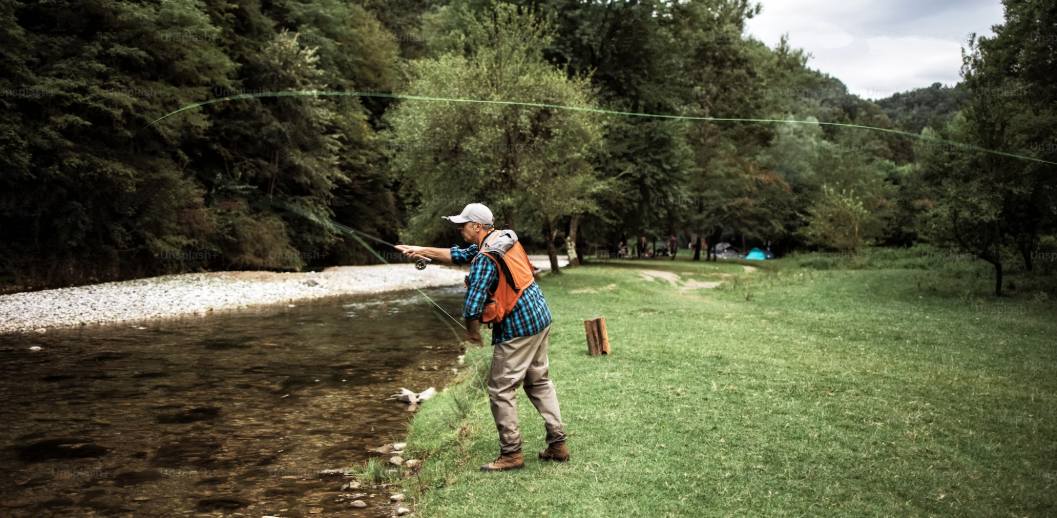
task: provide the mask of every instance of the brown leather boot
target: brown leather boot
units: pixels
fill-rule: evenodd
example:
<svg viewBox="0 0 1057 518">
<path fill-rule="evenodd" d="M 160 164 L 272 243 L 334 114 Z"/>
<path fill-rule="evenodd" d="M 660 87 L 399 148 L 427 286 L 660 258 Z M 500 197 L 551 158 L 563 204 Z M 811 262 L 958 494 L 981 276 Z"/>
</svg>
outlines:
<svg viewBox="0 0 1057 518">
<path fill-rule="evenodd" d="M 487 464 L 482 465 L 480 469 L 487 472 L 496 471 L 501 471 L 524 468 L 524 461 L 522 452 L 518 451 L 510 454 L 501 454 L 493 461 Z"/>
<path fill-rule="evenodd" d="M 544 450 L 539 452 L 539 459 L 546 461 L 566 462 L 569 460 L 570 454 L 567 446 L 564 441 L 551 444 Z"/>
</svg>

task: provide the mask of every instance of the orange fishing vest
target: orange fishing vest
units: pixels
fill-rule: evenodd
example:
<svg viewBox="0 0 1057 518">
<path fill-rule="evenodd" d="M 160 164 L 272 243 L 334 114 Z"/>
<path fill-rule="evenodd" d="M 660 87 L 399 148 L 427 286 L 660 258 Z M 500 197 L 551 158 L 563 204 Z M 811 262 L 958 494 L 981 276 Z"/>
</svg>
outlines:
<svg viewBox="0 0 1057 518">
<path fill-rule="evenodd" d="M 534 268 L 529 260 L 525 251 L 519 240 L 510 249 L 503 253 L 497 251 L 479 252 L 478 256 L 485 256 L 495 264 L 498 275 L 498 281 L 489 289 L 488 296 L 480 321 L 486 324 L 499 323 L 511 312 L 525 289 L 534 282 Z M 481 243 L 487 240 L 488 236 Z"/>
</svg>

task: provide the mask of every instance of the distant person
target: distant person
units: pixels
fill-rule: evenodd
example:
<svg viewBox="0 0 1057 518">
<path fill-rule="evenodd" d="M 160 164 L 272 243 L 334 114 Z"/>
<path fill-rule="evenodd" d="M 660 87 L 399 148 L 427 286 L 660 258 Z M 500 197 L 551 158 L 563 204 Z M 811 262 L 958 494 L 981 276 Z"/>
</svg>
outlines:
<svg viewBox="0 0 1057 518">
<path fill-rule="evenodd" d="M 668 243 L 669 253 L 671 257 L 671 260 L 675 260 L 677 252 L 678 246 L 678 241 L 675 235 L 671 234 Z"/>
<path fill-rule="evenodd" d="M 628 250 L 627 246 L 626 241 L 622 240 L 619 243 L 617 252 L 618 258 L 626 258 L 628 254 Z"/>
<path fill-rule="evenodd" d="M 487 384 L 491 410 L 499 434 L 500 454 L 494 461 L 481 466 L 481 471 L 500 471 L 523 468 L 524 464 L 517 409 L 517 390 L 523 381 L 526 394 L 545 421 L 547 448 L 537 454 L 540 460 L 566 462 L 569 456 L 557 395 L 549 376 L 548 348 L 552 317 L 542 292 L 533 277 L 533 267 L 513 230 L 494 230 L 492 212 L 483 204 L 473 203 L 466 206 L 460 215 L 443 217 L 456 225 L 468 247 L 434 248 L 399 244 L 396 249 L 413 258 L 424 258 L 447 264 L 470 264 L 470 272 L 466 279 L 467 291 L 463 313 L 467 325 L 468 339 L 481 343 L 480 323 L 491 324 L 493 352 Z"/>
</svg>

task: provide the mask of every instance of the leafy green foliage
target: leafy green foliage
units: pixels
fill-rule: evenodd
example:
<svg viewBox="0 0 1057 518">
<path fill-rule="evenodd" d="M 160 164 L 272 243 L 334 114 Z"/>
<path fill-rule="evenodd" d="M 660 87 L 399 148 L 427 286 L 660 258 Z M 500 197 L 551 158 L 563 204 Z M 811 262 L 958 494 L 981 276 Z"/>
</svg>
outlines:
<svg viewBox="0 0 1057 518">
<path fill-rule="evenodd" d="M 930 195 L 929 223 L 932 236 L 939 242 L 973 254 L 995 266 L 995 295 L 1002 294 L 1006 251 L 1013 248 L 1021 256 L 1025 269 L 1032 270 L 1032 255 L 1038 247 L 1043 235 L 1057 233 L 1057 179 L 1051 167 L 1035 162 L 1020 161 L 988 154 L 928 146 L 921 161 L 922 177 Z M 1057 70 L 1057 48 L 1049 35 L 1057 18 L 1057 7 L 1051 1 L 1005 1 L 1007 19 L 1005 24 L 997 26 L 995 37 L 974 40 L 965 54 L 963 71 L 969 98 L 963 112 L 942 129 L 941 135 L 987 149 L 1005 149 L 1048 160 L 1057 158 L 1057 150 L 1049 144 L 1053 132 L 1045 130 L 1057 124 L 1057 111 L 1054 107 L 1057 91 L 1051 78 Z"/>
<path fill-rule="evenodd" d="M 385 155 L 370 123 L 372 108 L 350 99 L 287 98 L 242 100 L 185 112 L 149 127 L 150 121 L 183 105 L 229 94 L 291 89 L 354 88 L 390 89 L 397 80 L 397 46 L 392 36 L 363 8 L 341 2 L 275 2 L 268 5 L 214 1 L 132 2 L 109 0 L 26 2 L 1 2 L 4 74 L 0 134 L 3 175 L 0 179 L 0 273 L 21 285 L 52 285 L 203 268 L 255 268 L 296 269 L 334 257 L 364 260 L 362 250 L 351 255 L 331 231 L 296 214 L 301 213 L 352 220 L 375 232 L 399 217 L 384 168 L 373 167 Z"/>
<path fill-rule="evenodd" d="M 484 200 L 498 217 L 497 224 L 531 232 L 542 229 L 553 239 L 553 231 L 562 217 L 594 211 L 600 186 L 591 161 L 600 144 L 601 130 L 596 114 L 538 107 L 451 103 L 405 103 L 396 108 L 391 116 L 394 163 L 418 204 L 410 225 L 420 236 L 439 235 L 448 227 L 439 216 L 458 212 L 465 203 Z M 583 79 L 571 78 L 542 59 L 542 52 L 552 36 L 549 21 L 507 4 L 496 4 L 493 12 L 481 14 L 465 8 L 448 8 L 439 12 L 433 23 L 440 27 L 459 28 L 441 31 L 443 38 L 430 40 L 444 52 L 440 57 L 413 62 L 408 93 L 412 95 L 493 100 L 509 100 L 591 107 L 593 100 L 589 84 Z"/>
<path fill-rule="evenodd" d="M 1052 1 L 1007 0 L 1005 22 L 992 38 L 973 39 L 965 54 L 964 82 L 954 87 L 931 85 L 874 103 L 852 95 L 838 79 L 808 68 L 807 55 L 783 39 L 773 49 L 745 35 L 745 23 L 766 7 L 747 0 L 600 2 L 537 0 L 439 2 L 311 0 L 234 1 L 0 0 L 0 239 L 0 278 L 24 285 L 51 285 L 200 269 L 237 268 L 299 269 L 315 265 L 371 262 L 371 253 L 321 223 L 330 217 L 392 242 L 403 236 L 433 241 L 453 235 L 440 219 L 469 201 L 487 201 L 504 224 L 517 226 L 530 246 L 567 241 L 610 248 L 629 237 L 729 240 L 752 247 L 770 242 L 779 254 L 807 246 L 835 246 L 842 221 L 821 216 L 836 209 L 840 193 L 852 193 L 868 214 L 856 232 L 864 242 L 904 246 L 925 240 L 977 254 L 1000 269 L 1014 258 L 1028 270 L 1041 246 L 1057 234 L 1057 185 L 1051 167 L 936 145 L 916 145 L 906 137 L 824 124 L 839 123 L 902 129 L 1057 161 L 1053 130 L 1057 123 Z M 190 109 L 150 127 L 148 122 L 183 105 L 231 94 L 313 89 L 395 91 L 423 96 L 553 103 L 625 111 L 801 121 L 805 124 L 673 121 L 526 107 L 347 97 L 253 97 Z"/>
<path fill-rule="evenodd" d="M 855 253 L 868 243 L 866 232 L 872 214 L 865 207 L 863 201 L 851 191 L 838 190 L 828 185 L 823 185 L 821 194 L 812 206 L 808 207 L 806 219 L 808 224 L 801 231 L 809 242 L 822 247 L 850 253 Z"/>
</svg>

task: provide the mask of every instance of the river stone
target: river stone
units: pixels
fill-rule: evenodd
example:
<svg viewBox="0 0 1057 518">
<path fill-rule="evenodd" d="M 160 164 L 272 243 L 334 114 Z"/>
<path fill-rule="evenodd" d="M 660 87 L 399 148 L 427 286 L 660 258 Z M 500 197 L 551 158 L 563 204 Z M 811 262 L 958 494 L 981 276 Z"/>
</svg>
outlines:
<svg viewBox="0 0 1057 518">
<path fill-rule="evenodd" d="M 399 493 L 390 496 L 390 501 L 395 502 L 400 502 L 404 500 L 405 499 L 405 495 L 401 493 Z"/>
<path fill-rule="evenodd" d="M 410 509 L 401 506 L 396 509 L 396 512 L 397 516 L 401 516 L 409 514 L 411 512 Z"/>
<path fill-rule="evenodd" d="M 390 457 L 389 462 L 394 465 L 396 466 L 400 466 L 404 463 L 403 459 L 399 455 L 395 455 L 395 456 Z"/>
<path fill-rule="evenodd" d="M 355 508 L 365 508 L 368 506 L 367 505 L 364 501 L 360 500 L 355 500 L 350 503 L 351 506 Z"/>
</svg>

